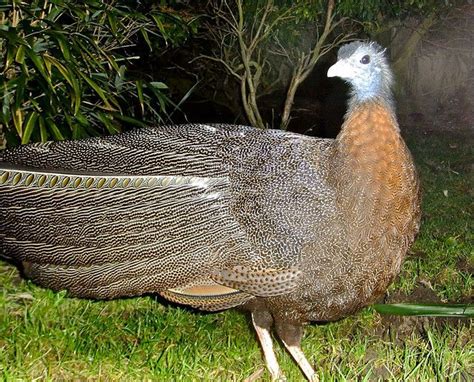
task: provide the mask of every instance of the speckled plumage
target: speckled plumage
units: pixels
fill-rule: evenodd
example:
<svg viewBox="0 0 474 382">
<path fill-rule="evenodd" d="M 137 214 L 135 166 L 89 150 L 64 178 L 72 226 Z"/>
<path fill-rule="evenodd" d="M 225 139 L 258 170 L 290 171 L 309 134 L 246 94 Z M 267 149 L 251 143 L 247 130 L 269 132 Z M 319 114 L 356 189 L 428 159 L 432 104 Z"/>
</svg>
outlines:
<svg viewBox="0 0 474 382">
<path fill-rule="evenodd" d="M 238 306 L 250 311 L 273 379 L 281 376 L 268 335 L 272 325 L 308 378 L 316 376 L 299 348 L 303 324 L 312 321 L 334 320 L 354 312 L 381 296 L 400 269 L 401 262 L 418 229 L 420 215 L 418 181 L 411 157 L 399 133 L 390 92 L 391 74 L 382 50 L 377 44 L 357 42 L 341 48 L 337 62 L 327 74 L 340 76 L 352 84 L 353 94 L 342 131 L 335 140 L 318 139 L 275 130 L 259 130 L 244 126 L 195 124 L 149 128 L 109 137 L 76 141 L 28 145 L 0 153 L 0 214 L 5 217 L 0 224 L 0 240 L 4 255 L 24 264 L 26 274 L 38 283 L 56 290 L 67 289 L 74 296 L 93 298 L 111 298 L 156 292 L 173 301 L 208 310 L 217 310 Z"/>
</svg>

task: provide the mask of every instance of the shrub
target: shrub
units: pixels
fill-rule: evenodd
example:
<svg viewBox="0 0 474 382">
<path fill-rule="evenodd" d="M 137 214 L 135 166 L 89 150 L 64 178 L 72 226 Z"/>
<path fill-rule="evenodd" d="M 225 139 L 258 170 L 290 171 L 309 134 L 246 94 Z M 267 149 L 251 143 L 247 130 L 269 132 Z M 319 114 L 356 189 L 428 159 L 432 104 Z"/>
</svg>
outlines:
<svg viewBox="0 0 474 382">
<path fill-rule="evenodd" d="M 129 71 L 132 63 L 140 58 L 138 51 L 150 51 L 159 44 L 178 44 L 189 35 L 194 20 L 185 21 L 178 16 L 162 11 L 157 8 L 145 13 L 123 1 L 110 0 L 106 1 L 87 0 L 79 2 L 72 0 L 36 0 L 25 2 L 16 0 L 0 7 L 0 73 L 0 123 L 6 134 L 8 144 L 36 141 L 74 139 L 106 133 L 114 134 L 129 125 L 138 126 L 167 119 L 167 112 L 172 103 L 167 94 L 167 87 L 163 82 L 155 81 L 144 75 Z"/>
</svg>

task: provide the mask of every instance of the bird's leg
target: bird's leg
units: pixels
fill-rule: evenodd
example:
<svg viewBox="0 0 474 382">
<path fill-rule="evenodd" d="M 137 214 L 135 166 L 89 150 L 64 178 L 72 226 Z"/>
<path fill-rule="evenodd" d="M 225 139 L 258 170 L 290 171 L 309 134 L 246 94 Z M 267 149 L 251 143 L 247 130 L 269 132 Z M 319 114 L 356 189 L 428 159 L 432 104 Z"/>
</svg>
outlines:
<svg viewBox="0 0 474 382">
<path fill-rule="evenodd" d="M 307 359 L 302 350 L 300 346 L 290 345 L 286 343 L 283 339 L 282 341 L 286 348 L 292 356 L 299 366 L 309 381 L 314 382 L 319 380 L 313 368 Z"/>
<path fill-rule="evenodd" d="M 271 336 L 270 331 L 273 321 L 271 315 L 267 312 L 258 311 L 256 312 L 252 312 L 252 322 L 257 334 L 257 336 L 262 347 L 267 367 L 271 375 L 273 381 L 284 381 L 285 379 L 282 373 L 275 355 Z"/>
<path fill-rule="evenodd" d="M 288 324 L 290 323 L 279 324 L 277 321 L 276 330 L 278 335 L 286 348 L 303 372 L 306 377 L 309 381 L 314 382 L 319 381 L 319 379 L 313 368 L 307 359 L 301 348 L 301 341 L 303 334 L 303 327 L 300 325 Z"/>
</svg>

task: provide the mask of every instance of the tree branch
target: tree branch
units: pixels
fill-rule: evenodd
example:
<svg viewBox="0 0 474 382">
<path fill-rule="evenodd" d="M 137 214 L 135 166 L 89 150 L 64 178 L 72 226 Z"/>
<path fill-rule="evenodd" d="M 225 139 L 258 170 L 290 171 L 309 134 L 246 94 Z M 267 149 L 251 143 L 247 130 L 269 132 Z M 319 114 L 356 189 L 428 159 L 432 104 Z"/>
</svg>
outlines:
<svg viewBox="0 0 474 382">
<path fill-rule="evenodd" d="M 287 128 L 290 121 L 290 116 L 296 92 L 301 83 L 307 78 L 320 58 L 330 50 L 335 44 L 334 42 L 325 46 L 326 41 L 329 35 L 338 23 L 333 23 L 333 13 L 335 5 L 335 0 L 328 0 L 324 28 L 322 33 L 317 40 L 315 45 L 308 55 L 303 53 L 294 71 L 288 88 L 284 105 L 280 128 L 284 130 Z"/>
</svg>

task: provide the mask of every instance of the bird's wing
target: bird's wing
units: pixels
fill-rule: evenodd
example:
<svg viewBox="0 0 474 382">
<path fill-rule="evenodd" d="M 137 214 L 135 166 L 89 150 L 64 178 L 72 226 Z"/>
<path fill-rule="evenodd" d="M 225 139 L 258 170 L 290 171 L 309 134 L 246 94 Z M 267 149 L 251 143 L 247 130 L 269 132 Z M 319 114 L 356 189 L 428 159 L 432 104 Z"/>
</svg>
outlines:
<svg viewBox="0 0 474 382">
<path fill-rule="evenodd" d="M 0 241 L 6 256 L 23 262 L 27 274 L 40 284 L 56 289 L 68 289 L 73 295 L 98 298 L 108 298 L 158 292 L 173 300 L 203 308 L 216 309 L 239 304 L 254 296 L 270 296 L 288 292 L 296 286 L 299 273 L 297 255 L 299 238 L 281 228 L 274 229 L 271 215 L 265 229 L 265 214 L 257 204 L 266 198 L 253 189 L 244 190 L 264 174 L 261 166 L 249 164 L 256 158 L 239 159 L 251 144 L 246 135 L 255 135 L 256 143 L 266 140 L 251 128 L 226 126 L 186 125 L 144 129 L 116 136 L 86 140 L 29 145 L 0 153 L 0 214 L 4 217 L 0 224 Z M 268 182 L 262 181 L 264 193 L 270 192 Z M 246 178 L 252 171 L 261 172 Z"/>
</svg>

